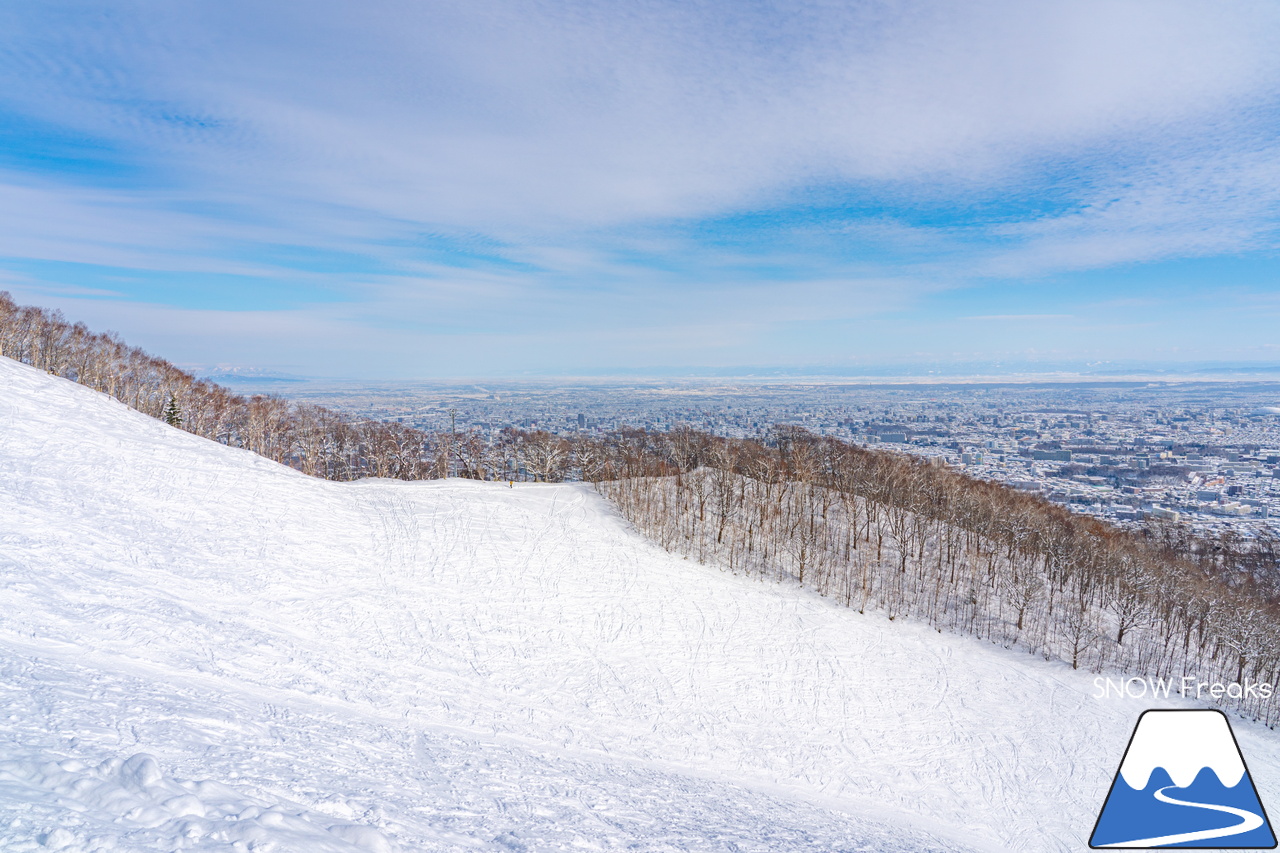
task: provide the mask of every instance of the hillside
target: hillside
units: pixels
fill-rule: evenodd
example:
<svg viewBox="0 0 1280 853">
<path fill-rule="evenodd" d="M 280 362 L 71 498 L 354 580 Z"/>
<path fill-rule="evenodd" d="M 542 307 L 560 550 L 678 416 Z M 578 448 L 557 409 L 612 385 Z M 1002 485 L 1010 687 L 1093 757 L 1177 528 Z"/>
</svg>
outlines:
<svg viewBox="0 0 1280 853">
<path fill-rule="evenodd" d="M 371 478 L 423 480 L 453 477 L 497 482 L 592 482 L 636 529 L 669 551 L 764 577 L 789 578 L 859 609 L 905 618 L 1083 669 L 1171 679 L 1190 673 L 1203 682 L 1280 683 L 1280 583 L 1273 544 L 1229 536 L 1199 537 L 1178 524 L 1128 532 L 1018 490 L 917 459 L 776 424 L 763 440 L 727 438 L 681 426 L 663 432 L 620 427 L 606 433 L 563 436 L 544 429 L 428 433 L 400 423 L 350 417 L 334 410 L 271 396 L 244 397 L 181 370 L 171 363 L 40 306 L 20 306 L 0 290 L 0 354 L 108 395 L 131 408 L 223 445 L 247 450 L 310 475 L 345 482 Z M 1222 707 L 1273 727 L 1280 721 L 1280 697 L 1241 690 L 1218 698 Z"/>
<path fill-rule="evenodd" d="M 169 427 L 82 386 L 0 358 L 0 850 L 643 850 L 746 851 L 1082 850 L 1143 701 L 1093 699 L 1092 675 L 974 640 L 852 612 L 806 590 L 750 579 L 669 555 L 640 537 L 589 486 L 463 482 L 323 481 Z M 1235 727 L 1264 803 L 1280 803 L 1280 736 L 1239 721 Z"/>
</svg>

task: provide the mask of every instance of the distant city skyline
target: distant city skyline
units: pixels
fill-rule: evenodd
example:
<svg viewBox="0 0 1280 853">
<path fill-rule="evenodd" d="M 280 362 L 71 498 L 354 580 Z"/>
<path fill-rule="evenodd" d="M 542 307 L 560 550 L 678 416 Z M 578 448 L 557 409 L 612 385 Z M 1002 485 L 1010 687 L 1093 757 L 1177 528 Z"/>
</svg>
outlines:
<svg viewBox="0 0 1280 853">
<path fill-rule="evenodd" d="M 1280 8 L 1271 3 L 1083 2 L 1070 5 L 786 2 L 445 2 L 148 4 L 70 1 L 0 8 L 0 288 L 184 365 L 235 365 L 304 376 L 365 378 L 498 377 L 767 370 L 839 375 L 1046 371 L 1177 370 L 1280 366 Z"/>
</svg>

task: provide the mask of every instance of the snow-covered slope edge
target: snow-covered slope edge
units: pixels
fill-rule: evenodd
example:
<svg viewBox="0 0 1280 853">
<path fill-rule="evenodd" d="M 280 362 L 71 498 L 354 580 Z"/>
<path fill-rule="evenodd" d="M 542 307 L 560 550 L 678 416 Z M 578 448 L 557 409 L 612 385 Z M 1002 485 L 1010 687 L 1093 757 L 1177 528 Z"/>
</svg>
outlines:
<svg viewBox="0 0 1280 853">
<path fill-rule="evenodd" d="M 0 849 L 231 849 L 235 842 L 279 850 L 436 849 L 855 850 L 1082 849 L 1142 704 L 1092 699 L 1090 677 L 967 640 L 854 614 L 803 591 L 764 585 L 673 558 L 644 542 L 586 487 L 439 483 L 327 483 L 166 427 L 84 388 L 0 358 Z M 1280 795 L 1280 747 L 1272 733 L 1236 726 L 1264 803 Z"/>
</svg>

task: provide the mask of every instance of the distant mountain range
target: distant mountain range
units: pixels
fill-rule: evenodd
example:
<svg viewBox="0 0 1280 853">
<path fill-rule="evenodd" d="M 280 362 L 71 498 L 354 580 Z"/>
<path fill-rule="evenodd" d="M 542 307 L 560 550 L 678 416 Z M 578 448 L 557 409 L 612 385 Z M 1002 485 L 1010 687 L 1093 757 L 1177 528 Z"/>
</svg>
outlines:
<svg viewBox="0 0 1280 853">
<path fill-rule="evenodd" d="M 308 377 L 271 370 L 263 368 L 226 365 L 208 366 L 195 365 L 184 367 L 201 378 L 222 384 L 238 384 L 264 382 L 303 382 L 310 381 Z"/>
</svg>

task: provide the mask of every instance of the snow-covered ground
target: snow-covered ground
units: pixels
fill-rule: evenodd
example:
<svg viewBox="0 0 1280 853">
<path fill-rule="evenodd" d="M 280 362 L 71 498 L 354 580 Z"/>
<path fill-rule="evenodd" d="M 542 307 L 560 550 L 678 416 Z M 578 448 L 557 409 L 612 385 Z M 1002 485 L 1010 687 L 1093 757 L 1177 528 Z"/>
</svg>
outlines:
<svg viewBox="0 0 1280 853">
<path fill-rule="evenodd" d="M 586 486 L 321 481 L 165 426 L 92 391 L 0 358 L 0 850 L 404 850 L 869 851 L 1082 850 L 1138 715 L 1150 702 L 1093 698 L 1093 676 L 963 638 L 848 610 L 806 591 L 752 580 L 668 555 L 642 539 Z M 1264 804 L 1280 811 L 1280 735 L 1236 720 L 1234 726 Z"/>
</svg>

